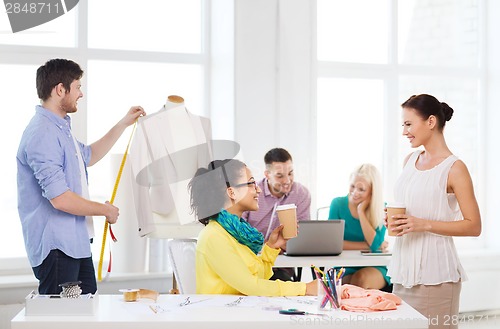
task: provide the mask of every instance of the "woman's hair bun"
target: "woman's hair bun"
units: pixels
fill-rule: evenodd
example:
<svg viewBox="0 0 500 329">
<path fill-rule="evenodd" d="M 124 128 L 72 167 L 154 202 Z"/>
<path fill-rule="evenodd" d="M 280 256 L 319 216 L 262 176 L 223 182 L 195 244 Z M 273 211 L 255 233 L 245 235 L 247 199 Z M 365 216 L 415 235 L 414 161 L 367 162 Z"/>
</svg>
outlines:
<svg viewBox="0 0 500 329">
<path fill-rule="evenodd" d="M 447 103 L 443 102 L 441 102 L 441 106 L 444 116 L 445 121 L 449 121 L 452 118 L 454 111 Z"/>
</svg>

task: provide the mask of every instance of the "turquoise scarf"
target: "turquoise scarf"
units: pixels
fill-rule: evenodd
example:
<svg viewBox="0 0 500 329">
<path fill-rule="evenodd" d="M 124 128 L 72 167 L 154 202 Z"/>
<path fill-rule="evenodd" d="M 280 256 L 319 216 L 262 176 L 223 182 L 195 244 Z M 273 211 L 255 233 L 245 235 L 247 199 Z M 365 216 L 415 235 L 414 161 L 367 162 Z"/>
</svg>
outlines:
<svg viewBox="0 0 500 329">
<path fill-rule="evenodd" d="M 216 218 L 212 219 L 216 221 L 232 236 L 240 243 L 247 246 L 249 248 L 257 255 L 262 248 L 264 241 L 263 234 L 249 224 L 244 220 L 235 215 L 232 214 L 223 209 L 222 209 Z"/>
</svg>

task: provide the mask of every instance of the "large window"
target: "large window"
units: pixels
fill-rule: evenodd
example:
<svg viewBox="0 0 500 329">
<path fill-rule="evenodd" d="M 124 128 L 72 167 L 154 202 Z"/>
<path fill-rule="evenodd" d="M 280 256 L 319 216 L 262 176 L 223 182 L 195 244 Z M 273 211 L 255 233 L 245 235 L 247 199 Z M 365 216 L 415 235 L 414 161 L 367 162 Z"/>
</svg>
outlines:
<svg viewBox="0 0 500 329">
<path fill-rule="evenodd" d="M 175 0 L 142 0 L 138 2 L 127 4 L 122 0 L 109 0 L 105 1 L 89 1 L 89 23 L 88 27 L 89 39 L 89 48 L 148 51 L 201 54 L 202 48 L 202 22 L 201 17 L 202 2 L 198 0 L 185 0 L 181 1 Z"/>
<path fill-rule="evenodd" d="M 389 56 L 387 44 L 389 37 L 388 31 L 390 19 L 389 0 L 367 1 L 344 1 L 338 0 L 330 1 L 319 0 L 317 9 L 317 55 L 319 61 L 332 61 L 350 63 L 387 63 Z"/>
<path fill-rule="evenodd" d="M 353 170 L 356 163 L 370 162 L 381 168 L 383 161 L 383 155 L 380 148 L 384 141 L 383 118 L 384 98 L 384 86 L 382 81 L 374 79 L 318 78 L 318 104 L 325 104 L 323 108 L 318 112 L 317 133 L 318 137 L 317 144 L 317 149 L 322 150 L 318 155 L 318 177 L 332 177 L 332 179 L 317 179 L 318 191 L 330 191 L 326 193 L 318 193 L 318 204 L 322 206 L 329 206 L 333 195 L 346 195 L 349 187 L 349 173 Z"/>
<path fill-rule="evenodd" d="M 85 72 L 82 82 L 84 97 L 79 103 L 79 112 L 73 116 L 73 132 L 81 140 L 90 144 L 101 137 L 126 114 L 131 105 L 142 105 L 149 114 L 160 110 L 169 95 L 175 94 L 183 96 L 190 111 L 200 115 L 207 115 L 206 100 L 207 63 L 205 46 L 208 33 L 204 30 L 207 21 L 206 0 L 177 0 L 128 2 L 117 0 L 83 0 L 70 12 L 50 22 L 22 32 L 11 33 L 7 16 L 3 10 L 0 14 L 0 87 L 6 118 L 0 136 L 5 142 L 4 153 L 6 161 L 0 162 L 0 171 L 5 174 L 4 184 L 0 190 L 0 205 L 4 217 L 2 235 L 0 242 L 0 258 L 26 257 L 20 222 L 17 210 L 16 163 L 15 159 L 18 145 L 23 129 L 34 113 L 35 105 L 39 104 L 35 86 L 36 69 L 50 58 L 64 58 L 73 59 L 81 65 Z M 112 168 L 111 153 L 123 153 L 131 131 L 129 128 L 123 135 L 108 156 L 89 169 L 91 199 L 102 202 L 110 199 L 115 178 L 110 174 L 118 169 Z M 96 221 L 96 241 L 93 252 L 96 261 L 101 244 L 102 221 Z"/>
<path fill-rule="evenodd" d="M 12 34 L 9 20 L 3 5 L 0 14 L 0 45 L 40 46 L 43 47 L 60 47 L 75 48 L 77 41 L 77 20 L 78 10 L 72 10 L 54 20 L 48 22 L 30 29 Z"/>
<path fill-rule="evenodd" d="M 447 125 L 445 133 L 448 144 L 452 151 L 466 163 L 472 176 L 480 205 L 484 182 L 480 180 L 479 169 L 481 165 L 481 120 L 484 109 L 480 99 L 483 80 L 481 55 L 483 51 L 481 41 L 486 32 L 480 28 L 484 19 L 480 0 L 437 1 L 417 0 L 384 0 L 375 2 L 370 0 L 317 0 L 317 55 L 318 63 L 317 100 L 317 128 L 318 152 L 317 178 L 329 177 L 329 180 L 317 179 L 317 207 L 327 206 L 333 197 L 347 194 L 349 173 L 358 165 L 364 162 L 372 162 L 382 171 L 386 201 L 392 199 L 394 183 L 401 171 L 403 158 L 412 151 L 407 142 L 402 136 L 400 104 L 413 94 L 428 93 L 449 104 L 455 111 L 453 118 Z M 476 238 L 455 239 L 461 247 L 482 247 L 482 242 Z"/>
</svg>

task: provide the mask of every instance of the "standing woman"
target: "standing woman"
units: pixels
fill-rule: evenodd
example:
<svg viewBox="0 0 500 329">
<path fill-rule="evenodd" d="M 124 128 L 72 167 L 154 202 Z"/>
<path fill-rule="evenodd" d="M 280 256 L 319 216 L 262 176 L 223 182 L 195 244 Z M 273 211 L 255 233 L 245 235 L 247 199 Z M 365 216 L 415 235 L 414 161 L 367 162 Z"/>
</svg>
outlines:
<svg viewBox="0 0 500 329">
<path fill-rule="evenodd" d="M 345 224 L 343 250 L 359 250 L 368 249 L 373 252 L 386 250 L 388 244 L 384 240 L 386 229 L 383 223 L 383 196 L 380 173 L 374 165 L 367 163 L 359 166 L 351 173 L 349 192 L 348 196 L 337 197 L 333 199 L 330 206 L 329 219 L 343 219 Z M 387 269 L 384 265 L 375 267 L 348 267 L 343 278 L 343 283 L 352 284 L 367 289 L 381 289 L 390 284 L 390 280 L 387 275 Z"/>
<path fill-rule="evenodd" d="M 466 165 L 449 150 L 443 134 L 445 123 L 450 120 L 454 110 L 431 95 L 422 94 L 412 96 L 402 104 L 403 114 L 403 135 L 407 137 L 413 149 L 422 146 L 424 150 L 417 150 L 406 157 L 403 170 L 395 186 L 395 200 L 406 204 L 406 214 L 393 216 L 397 221 L 387 229 L 398 232 L 388 273 L 394 285 L 394 293 L 428 318 L 432 328 L 457 328 L 461 282 L 467 279 L 459 260 L 452 236 L 479 236 L 481 232 L 481 220 L 471 178 Z"/>
<path fill-rule="evenodd" d="M 283 225 L 274 229 L 265 243 L 262 233 L 241 218 L 243 212 L 258 210 L 258 197 L 261 191 L 250 171 L 240 160 L 215 160 L 209 164 L 208 168 L 199 168 L 189 184 L 191 203 L 191 207 L 200 222 L 206 226 L 199 234 L 196 251 L 196 293 L 201 294 L 236 294 L 266 296 L 284 296 L 317 295 L 317 282 L 286 282 L 279 280 L 274 281 L 268 280 L 273 274 L 272 268 L 281 248 L 286 242 L 282 234 Z"/>
</svg>

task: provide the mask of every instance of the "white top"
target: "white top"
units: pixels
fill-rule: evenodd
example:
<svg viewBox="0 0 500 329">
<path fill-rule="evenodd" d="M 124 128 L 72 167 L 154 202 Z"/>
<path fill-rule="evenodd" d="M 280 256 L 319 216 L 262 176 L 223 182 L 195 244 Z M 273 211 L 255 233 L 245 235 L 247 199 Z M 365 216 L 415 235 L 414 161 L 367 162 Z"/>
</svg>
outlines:
<svg viewBox="0 0 500 329">
<path fill-rule="evenodd" d="M 409 288 L 417 284 L 434 285 L 446 282 L 467 281 L 466 273 L 460 263 L 452 237 L 439 235 L 427 232 L 413 232 L 400 237 L 396 237 L 391 261 L 388 270 L 388 274 L 391 278 L 392 283 L 397 283 Z M 395 200 L 406 204 L 406 214 L 425 219 L 441 221 L 455 221 L 463 218 L 454 193 L 447 193 L 447 181 L 450 169 L 458 159 L 455 155 L 451 155 L 433 168 L 428 170 L 418 170 L 415 165 L 417 159 L 422 151 L 418 150 L 411 155 L 400 176 L 395 186 Z"/>
</svg>

